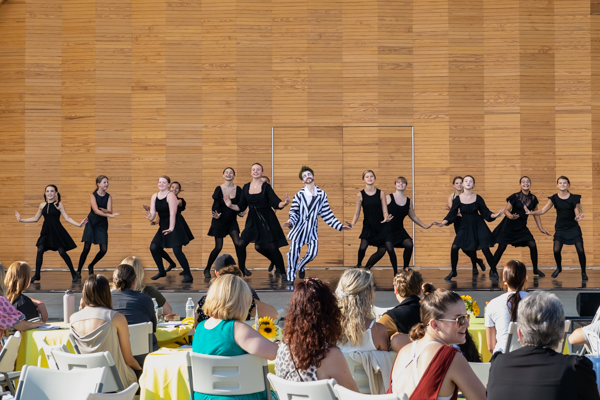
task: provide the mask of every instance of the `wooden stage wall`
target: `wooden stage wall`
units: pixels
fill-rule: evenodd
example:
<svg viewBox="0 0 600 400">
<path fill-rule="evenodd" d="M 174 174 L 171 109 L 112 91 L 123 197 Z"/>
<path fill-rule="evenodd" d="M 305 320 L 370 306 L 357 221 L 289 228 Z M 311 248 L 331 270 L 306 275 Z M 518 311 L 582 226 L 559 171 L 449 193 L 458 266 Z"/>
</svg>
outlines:
<svg viewBox="0 0 600 400">
<path fill-rule="evenodd" d="M 266 174 L 271 176 L 271 126 L 275 128 L 275 188 L 280 196 L 294 193 L 302 186 L 296 175 L 302 163 L 314 167 L 318 184 L 328 192 L 335 214 L 340 218 L 351 219 L 363 169 L 375 169 L 381 190 L 392 192 L 394 176 L 411 177 L 410 128 L 384 128 L 376 126 L 415 126 L 416 212 L 425 223 L 445 216 L 445 204 L 454 175 L 474 174 L 477 191 L 496 212 L 517 189 L 520 175 L 531 176 L 533 193 L 542 201 L 555 192 L 555 177 L 565 174 L 572 180 L 572 192 L 582 194 L 586 217 L 582 222 L 588 265 L 598 265 L 600 202 L 600 5 L 597 0 L 468 0 L 397 1 L 385 0 L 172 1 L 156 0 L 8 0 L 0 8 L 0 259 L 5 266 L 20 258 L 35 263 L 35 245 L 42 224 L 17 224 L 14 209 L 26 217 L 34 216 L 46 184 L 57 183 L 69 215 L 80 221 L 89 211 L 88 199 L 98 173 L 109 176 L 115 211 L 122 215 L 110 221 L 110 251 L 98 267 L 112 267 L 130 253 L 140 256 L 148 268 L 153 266 L 148 247 L 155 230 L 144 217 L 142 206 L 156 190 L 157 177 L 165 173 L 182 183 L 188 207 L 184 214 L 197 239 L 185 249 L 192 267 L 204 267 L 214 239 L 206 236 L 210 222 L 211 196 L 225 166 L 235 167 L 239 186 L 248 181 L 251 162 L 263 162 Z M 321 226 L 321 254 L 312 266 L 355 265 L 360 223 L 356 230 L 342 234 Z M 416 229 L 416 261 L 418 266 L 448 267 L 453 228 Z M 539 244 L 541 266 L 553 265 L 552 238 L 541 235 L 532 220 L 530 226 Z M 46 254 L 44 267 L 65 267 L 57 253 Z M 530 264 L 528 250 L 508 249 L 504 258 L 517 257 Z M 269 264 L 249 248 L 249 266 L 265 267 Z M 564 265 L 578 265 L 571 245 L 564 250 Z M 554 210 L 543 217 L 544 227 L 553 232 Z M 67 229 L 78 243 L 83 230 L 67 224 Z M 76 265 L 81 247 L 69 253 Z M 277 213 L 282 223 L 287 217 L 287 211 Z M 234 252 L 228 239 L 224 251 Z"/>
</svg>

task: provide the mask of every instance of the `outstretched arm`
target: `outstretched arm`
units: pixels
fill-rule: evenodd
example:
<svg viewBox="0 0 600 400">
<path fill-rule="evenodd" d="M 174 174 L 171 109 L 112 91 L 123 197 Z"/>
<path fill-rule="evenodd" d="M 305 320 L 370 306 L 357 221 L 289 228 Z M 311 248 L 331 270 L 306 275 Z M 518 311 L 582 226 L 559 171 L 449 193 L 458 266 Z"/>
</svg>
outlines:
<svg viewBox="0 0 600 400">
<path fill-rule="evenodd" d="M 65 220 L 75 226 L 80 227 L 84 226 L 87 223 L 88 219 L 86 218 L 79 223 L 78 223 L 68 216 L 62 203 L 60 203 L 58 207 L 57 207 L 61 213 L 61 214 Z"/>
<path fill-rule="evenodd" d="M 319 214 L 325 223 L 334 229 L 341 231 L 343 230 L 344 226 L 341 222 L 337 219 L 332 211 L 328 202 L 328 198 L 326 193 L 324 193 L 324 200 Z"/>
<path fill-rule="evenodd" d="M 553 204 L 551 200 L 549 199 L 545 206 L 540 210 L 536 210 L 532 211 L 527 208 L 526 205 L 524 208 L 527 215 L 542 215 L 549 211 L 552 208 Z"/>
<path fill-rule="evenodd" d="M 550 233 L 543 228 L 542 225 L 541 218 L 539 215 L 535 215 L 533 216 L 537 226 L 541 233 L 545 234 L 550 236 Z M 537 205 L 536 208 L 533 210 L 536 211 L 538 210 Z"/>
<path fill-rule="evenodd" d="M 21 222 L 27 223 L 36 222 L 41 218 L 43 207 L 48 203 L 41 203 L 36 214 L 34 217 L 26 219 L 22 219 L 20 215 L 17 211 L 15 211 L 15 215 L 18 221 Z"/>
<path fill-rule="evenodd" d="M 361 207 L 362 203 L 362 197 L 360 191 L 357 195 L 356 199 L 356 203 L 355 214 L 352 221 L 350 225 L 353 229 L 360 216 Z"/>
<path fill-rule="evenodd" d="M 433 222 L 432 222 L 428 225 L 426 225 L 420 221 L 420 220 L 415 214 L 412 202 L 411 202 L 408 215 L 411 220 L 421 227 L 425 229 L 429 229 L 433 224 Z"/>
<path fill-rule="evenodd" d="M 380 197 L 384 219 L 385 220 L 381 221 L 382 223 L 389 222 L 393 217 L 394 216 L 388 213 L 387 202 L 387 198 L 384 192 L 385 191 L 380 191 Z"/>
<path fill-rule="evenodd" d="M 298 198 L 298 194 L 296 194 L 293 198 L 289 213 L 289 217 L 288 221 L 283 224 L 284 227 L 287 227 L 291 228 L 295 226 L 298 221 L 300 214 L 300 206 Z"/>
</svg>

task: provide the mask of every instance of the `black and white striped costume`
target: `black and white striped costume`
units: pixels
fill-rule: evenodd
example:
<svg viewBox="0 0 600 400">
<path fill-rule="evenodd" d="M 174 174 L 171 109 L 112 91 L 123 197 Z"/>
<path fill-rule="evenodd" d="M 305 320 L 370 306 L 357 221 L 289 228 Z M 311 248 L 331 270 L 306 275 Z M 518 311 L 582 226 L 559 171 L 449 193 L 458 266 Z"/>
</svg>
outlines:
<svg viewBox="0 0 600 400">
<path fill-rule="evenodd" d="M 320 216 L 328 225 L 341 232 L 343 225 L 335 216 L 331 210 L 328 201 L 327 194 L 315 185 L 315 195 L 313 196 L 305 185 L 294 197 L 289 214 L 289 220 L 291 224 L 289 233 L 287 237 L 290 239 L 290 247 L 287 256 L 288 264 L 287 275 L 287 279 L 293 282 L 296 276 L 297 271 L 304 270 L 306 264 L 314 259 L 318 253 L 318 217 Z M 300 260 L 299 258 L 301 249 L 304 245 L 308 245 L 307 253 Z"/>
</svg>

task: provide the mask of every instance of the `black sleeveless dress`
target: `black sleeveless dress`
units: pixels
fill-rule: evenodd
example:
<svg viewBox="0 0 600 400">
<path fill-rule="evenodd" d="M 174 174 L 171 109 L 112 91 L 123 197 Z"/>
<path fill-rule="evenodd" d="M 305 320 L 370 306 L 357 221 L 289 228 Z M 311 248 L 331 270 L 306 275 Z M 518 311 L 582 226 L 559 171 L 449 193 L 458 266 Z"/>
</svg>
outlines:
<svg viewBox="0 0 600 400">
<path fill-rule="evenodd" d="M 565 200 L 561 199 L 557 194 L 555 194 L 549 198 L 556 209 L 556 218 L 554 240 L 563 244 L 572 245 L 583 241 L 581 228 L 580 227 L 578 221 L 575 220 L 575 206 L 581 202 L 581 195 L 570 194 L 569 198 Z"/>
<path fill-rule="evenodd" d="M 187 225 L 180 212 L 176 212 L 176 220 L 174 230 L 165 236 L 162 231 L 169 229 L 170 221 L 170 215 L 169 206 L 167 200 L 167 196 L 160 200 L 157 195 L 155 202 L 155 209 L 160 218 L 158 230 L 151 243 L 155 244 L 162 248 L 170 248 L 187 245 L 193 237 L 190 239 L 188 235 L 189 227 L 185 230 Z"/>
<path fill-rule="evenodd" d="M 108 243 L 108 218 L 97 214 L 91 209 L 88 215 L 88 222 L 85 226 L 82 238 L 82 242 L 86 242 L 94 244 L 103 244 Z M 93 192 L 98 208 L 108 209 L 107 208 L 110 195 L 107 193 L 103 196 L 98 195 L 98 192 Z"/>
<path fill-rule="evenodd" d="M 393 214 L 393 219 L 389 222 L 392 238 L 392 242 L 396 248 L 399 248 L 403 241 L 407 239 L 412 239 L 408 233 L 405 229 L 403 224 L 405 218 L 408 214 L 410 209 L 410 198 L 407 198 L 405 205 L 401 206 L 396 203 L 395 198 L 393 194 L 390 194 L 391 201 L 388 205 L 388 213 Z"/>
<path fill-rule="evenodd" d="M 240 230 L 237 220 L 237 214 L 239 213 L 226 206 L 223 200 L 223 192 L 220 185 L 216 187 L 212 197 L 213 201 L 212 211 L 218 211 L 221 215 L 219 219 L 212 218 L 211 226 L 208 232 L 208 236 L 213 236 L 217 238 L 222 238 L 228 236 L 231 232 Z M 232 204 L 238 204 L 242 195 L 242 189 L 238 186 L 236 186 L 236 193 L 235 198 L 231 199 Z"/>
<path fill-rule="evenodd" d="M 362 207 L 364 216 L 363 221 L 363 226 L 361 234 L 359 238 L 366 240 L 370 246 L 374 246 L 379 247 L 384 245 L 388 241 L 392 242 L 389 223 L 380 223 L 384 219 L 381 200 L 381 192 L 378 188 L 373 196 L 369 196 L 364 189 L 360 192 L 362 197 Z"/>
<path fill-rule="evenodd" d="M 277 196 L 270 185 L 265 182 L 262 185 L 260 193 L 254 194 L 249 194 L 250 183 L 245 184 L 242 190 L 242 195 L 238 203 L 240 212 L 249 207 L 245 228 L 241 235 L 241 239 L 248 243 L 254 242 L 260 246 L 265 247 L 274 241 L 278 248 L 289 245 L 279 222 L 272 208 L 278 208 L 281 201 Z"/>
<path fill-rule="evenodd" d="M 525 213 L 524 206 L 531 210 L 535 209 L 539 203 L 535 195 L 526 196 L 522 192 L 518 192 L 511 195 L 506 201 L 512 205 L 512 213 L 519 215 L 518 219 L 512 219 L 505 217 L 493 231 L 495 241 L 500 245 L 511 245 L 515 247 L 526 247 L 528 242 L 535 240 L 527 226 L 529 216 Z"/>
<path fill-rule="evenodd" d="M 475 203 L 467 204 L 462 204 L 458 195 L 453 201 L 452 208 L 444 219 L 450 223 L 455 221 L 458 213 L 459 208 L 462 215 L 462 219 L 460 224 L 460 228 L 456 236 L 453 244 L 466 251 L 475 251 L 484 248 L 493 247 L 495 243 L 492 233 L 484 221 L 484 219 L 489 222 L 493 221 L 492 214 L 481 197 L 477 194 Z"/>
<path fill-rule="evenodd" d="M 36 242 L 36 246 L 43 245 L 45 250 L 58 251 L 58 249 L 62 247 L 66 252 L 77 247 L 75 243 L 60 221 L 61 211 L 53 204 L 47 203 L 44 207 L 42 213 L 44 220 L 38 241 Z"/>
<path fill-rule="evenodd" d="M 181 200 L 182 204 L 178 206 L 176 219 L 177 217 L 176 223 L 180 223 L 180 221 L 184 228 L 189 241 L 193 240 L 195 238 L 194 237 L 185 219 L 182 215 L 182 212 L 185 211 L 186 207 L 186 201 L 182 198 L 177 197 L 178 200 Z"/>
</svg>

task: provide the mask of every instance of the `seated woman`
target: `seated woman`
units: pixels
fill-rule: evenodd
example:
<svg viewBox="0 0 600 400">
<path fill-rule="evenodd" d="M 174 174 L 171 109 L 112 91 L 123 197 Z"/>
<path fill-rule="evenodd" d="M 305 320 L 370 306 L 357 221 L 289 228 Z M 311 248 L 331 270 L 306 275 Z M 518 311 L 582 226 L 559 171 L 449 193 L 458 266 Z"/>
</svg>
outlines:
<svg viewBox="0 0 600 400">
<path fill-rule="evenodd" d="M 358 392 L 358 388 L 351 374 L 343 353 L 336 345 L 342 336 L 342 316 L 335 297 L 327 285 L 318 278 L 307 278 L 295 286 L 286 316 L 283 340 L 279 347 L 275 364 L 275 372 L 278 377 L 295 382 L 304 382 L 329 379 L 333 378 L 341 385 L 351 390 Z"/>
<path fill-rule="evenodd" d="M 135 272 L 136 276 L 136 282 L 133 288 L 134 291 L 143 293 L 147 295 L 151 298 L 156 299 L 158 306 L 163 308 L 163 314 L 172 314 L 173 312 L 172 308 L 163 295 L 153 286 L 145 286 L 143 282 L 144 278 L 144 271 L 142 263 L 140 259 L 134 256 L 129 256 L 124 259 L 120 264 L 126 264 L 132 266 Z"/>
<path fill-rule="evenodd" d="M 600 342 L 600 321 L 597 321 L 586 326 L 576 329 L 568 338 L 569 343 L 573 345 L 583 345 L 587 344 L 590 345 L 591 349 L 594 354 L 599 351 L 598 346 Z"/>
<path fill-rule="evenodd" d="M 483 400 L 487 397 L 485 389 L 463 356 L 452 344 L 461 344 L 465 342 L 465 332 L 469 325 L 469 319 L 464 302 L 457 293 L 444 289 L 438 289 L 431 293 L 426 291 L 421 302 L 421 321 L 411 329 L 410 336 L 413 341 L 410 346 L 404 346 L 397 355 L 392 371 L 390 387 L 393 393 L 406 393 L 411 399 L 428 400 L 456 400 L 459 388 L 468 400 Z"/>
<path fill-rule="evenodd" d="M 518 323 L 517 334 L 523 347 L 505 354 L 499 352 L 494 354 L 492 358 L 487 389 L 488 400 L 508 399 L 515 400 L 543 399 L 547 400 L 582 399 L 600 399 L 596 383 L 596 376 L 591 361 L 584 356 L 564 355 L 555 351 L 564 334 L 564 313 L 562 305 L 556 295 L 541 291 L 535 291 L 519 303 L 518 310 Z"/>
<path fill-rule="evenodd" d="M 6 287 L 6 297 L 12 304 L 15 308 L 25 315 L 25 319 L 29 320 L 41 317 L 42 321 L 45 322 L 48 320 L 48 313 L 44 303 L 24 295 L 23 292 L 30 286 L 31 268 L 25 261 L 16 261 L 10 265 L 4 279 L 4 283 Z"/>
<path fill-rule="evenodd" d="M 243 322 L 246 318 L 252 297 L 248 285 L 240 278 L 233 275 L 225 275 L 216 279 L 210 287 L 202 311 L 210 318 L 199 323 L 196 329 L 192 344 L 192 351 L 201 354 L 223 356 L 235 356 L 245 354 L 250 354 L 270 360 L 275 359 L 277 352 L 277 345 L 265 338 L 257 331 Z M 251 400 L 266 399 L 266 391 L 233 397 L 238 400 Z M 212 396 L 195 392 L 193 396 L 193 400 L 231 398 L 228 396 Z"/>
<path fill-rule="evenodd" d="M 519 302 L 526 297 L 529 293 L 524 291 L 527 281 L 527 273 L 525 265 L 521 261 L 511 260 L 506 265 L 503 270 L 503 277 L 504 283 L 507 293 L 493 299 L 489 303 L 486 308 L 485 317 L 485 321 L 487 344 L 490 353 L 503 352 L 508 335 L 509 323 L 517 321 L 517 311 Z"/>
<path fill-rule="evenodd" d="M 125 387 L 137 381 L 135 370 L 141 372 L 141 367 L 132 354 L 130 345 L 128 324 L 126 318 L 120 313 L 113 310 L 109 281 L 103 275 L 90 275 L 84 283 L 81 304 L 82 310 L 71 315 L 70 319 L 71 325 L 71 333 L 81 353 L 86 354 L 105 351 L 109 351 L 113 358 L 120 377 Z"/>
<path fill-rule="evenodd" d="M 389 347 L 389 340 L 385 326 L 375 322 L 373 308 L 375 292 L 373 274 L 365 269 L 360 268 L 356 269 L 347 269 L 340 279 L 335 293 L 342 315 L 342 336 L 338 346 L 343 353 L 354 351 L 369 351 L 380 350 L 387 351 Z"/>
<path fill-rule="evenodd" d="M 255 314 L 258 313 L 259 318 L 266 317 L 270 317 L 274 320 L 278 319 L 279 315 L 276 309 L 272 306 L 261 301 L 260 300 L 255 290 L 249 286 L 249 288 L 252 294 L 252 303 L 247 316 L 246 321 L 255 318 Z M 236 266 L 235 261 L 229 254 L 222 254 L 215 260 L 214 267 L 216 277 L 218 277 L 230 274 L 242 278 L 243 274 L 240 269 Z M 208 316 L 203 313 L 202 309 L 206 299 L 205 295 L 199 301 L 195 311 L 196 317 L 195 326 L 200 322 L 209 318 Z"/>
<path fill-rule="evenodd" d="M 113 273 L 113 285 L 115 289 L 111 292 L 112 298 L 113 309 L 125 316 L 126 320 L 129 325 L 152 322 L 153 328 L 153 332 L 156 332 L 157 321 L 153 303 L 151 298 L 147 295 L 133 290 L 137 281 L 136 274 L 133 267 L 127 264 L 120 264 Z M 147 354 L 135 355 L 136 360 L 142 365 Z M 153 351 L 158 350 L 157 340 L 155 335 L 153 335 Z"/>
</svg>

